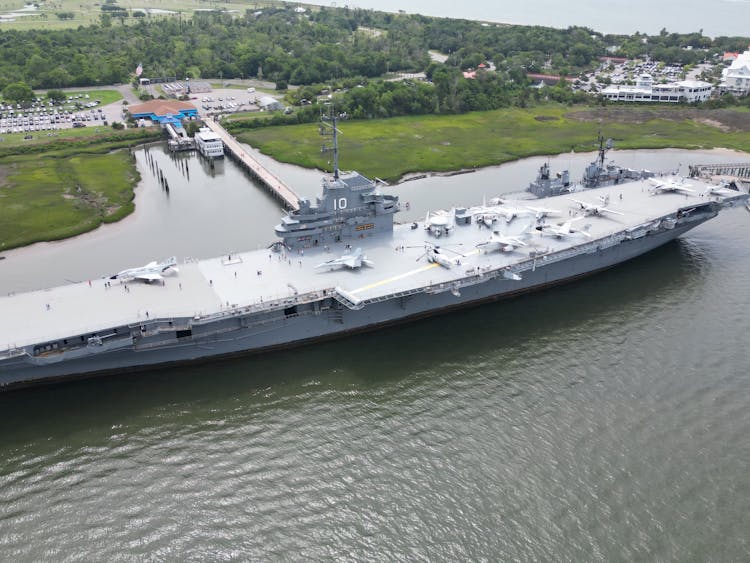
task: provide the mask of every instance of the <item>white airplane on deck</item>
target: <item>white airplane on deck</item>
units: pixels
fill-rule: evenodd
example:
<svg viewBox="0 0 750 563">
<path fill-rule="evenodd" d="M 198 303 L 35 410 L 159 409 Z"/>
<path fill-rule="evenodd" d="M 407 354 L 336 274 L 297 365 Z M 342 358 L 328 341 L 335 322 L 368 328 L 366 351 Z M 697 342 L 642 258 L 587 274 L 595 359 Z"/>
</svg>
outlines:
<svg viewBox="0 0 750 563">
<path fill-rule="evenodd" d="M 530 214 L 530 210 L 527 208 L 521 208 L 512 206 L 510 205 L 504 204 L 494 208 L 496 213 L 504 217 L 507 223 L 509 223 L 514 219 L 521 216 L 526 216 Z"/>
<path fill-rule="evenodd" d="M 624 215 L 624 213 L 610 209 L 606 207 L 609 203 L 609 197 L 601 198 L 602 205 L 599 205 L 576 199 L 572 198 L 566 198 L 576 203 L 579 209 L 583 210 L 584 215 L 589 215 L 602 216 L 606 213 L 620 215 Z"/>
<path fill-rule="evenodd" d="M 650 178 L 649 181 L 655 186 L 650 190 L 652 195 L 671 192 L 674 193 L 681 193 L 688 194 L 696 192 L 687 185 L 683 183 L 682 179 L 678 182 L 671 179 L 663 181 L 655 178 Z"/>
<path fill-rule="evenodd" d="M 504 252 L 511 252 L 517 248 L 517 247 L 526 246 L 526 243 L 518 237 L 504 235 L 495 230 L 486 242 L 483 242 L 476 245 L 479 248 L 483 248 L 485 252 L 497 251 L 498 250 Z"/>
<path fill-rule="evenodd" d="M 369 260 L 364 256 L 361 248 L 357 248 L 354 252 L 346 253 L 341 256 L 317 265 L 316 268 L 327 267 L 330 269 L 346 268 L 351 269 L 358 269 L 364 265 L 370 267 L 374 266 L 373 262 Z"/>
<path fill-rule="evenodd" d="M 171 257 L 161 262 L 153 261 L 141 267 L 133 268 L 124 270 L 110 277 L 110 279 L 118 279 L 124 281 L 136 280 L 148 283 L 164 281 L 164 275 L 178 272 L 176 257 Z"/>
<path fill-rule="evenodd" d="M 533 206 L 527 206 L 527 208 L 534 213 L 537 220 L 542 219 L 548 216 L 555 216 L 560 214 L 559 210 Z"/>
<path fill-rule="evenodd" d="M 567 236 L 579 234 L 589 238 L 592 236 L 584 230 L 578 229 L 572 226 L 574 222 L 584 218 L 583 216 L 579 216 L 567 221 L 561 225 L 540 225 L 535 228 L 542 233 L 548 233 L 558 238 L 562 238 Z"/>
<path fill-rule="evenodd" d="M 424 246 L 425 252 L 417 258 L 417 262 L 424 257 L 426 257 L 428 262 L 437 264 L 445 268 L 450 269 L 461 264 L 460 259 L 465 256 L 458 252 L 448 249 L 442 248 L 427 241 Z M 447 250 L 457 255 L 452 258 L 447 256 L 443 251 Z"/>
<path fill-rule="evenodd" d="M 702 196 L 712 196 L 710 195 L 725 196 L 734 194 L 738 193 L 725 185 L 711 185 L 703 192 Z"/>
<path fill-rule="evenodd" d="M 483 225 L 489 228 L 492 228 L 492 224 L 496 221 L 498 217 L 498 213 L 494 211 L 492 207 L 481 206 L 471 210 L 472 215 L 474 216 L 476 221 L 478 225 Z"/>
<path fill-rule="evenodd" d="M 454 212 L 453 208 L 450 212 L 443 210 L 432 212 L 428 212 L 425 219 L 425 228 L 432 236 L 439 237 L 443 235 L 448 235 L 454 223 Z"/>
<path fill-rule="evenodd" d="M 472 215 L 477 216 L 477 222 L 491 228 L 493 223 L 501 217 L 505 219 L 506 223 L 510 223 L 514 219 L 521 216 L 526 216 L 531 214 L 531 209 L 515 207 L 507 204 L 500 204 L 488 206 L 483 205 L 472 209 Z"/>
</svg>

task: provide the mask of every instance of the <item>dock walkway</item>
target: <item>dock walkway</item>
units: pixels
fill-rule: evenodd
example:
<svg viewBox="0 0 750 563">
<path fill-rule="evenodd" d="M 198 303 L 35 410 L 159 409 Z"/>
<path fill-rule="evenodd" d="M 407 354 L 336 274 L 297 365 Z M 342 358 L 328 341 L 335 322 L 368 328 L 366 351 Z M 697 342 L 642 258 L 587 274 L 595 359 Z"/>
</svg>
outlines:
<svg viewBox="0 0 750 563">
<path fill-rule="evenodd" d="M 739 178 L 750 178 L 750 162 L 739 163 L 713 164 L 698 164 L 689 166 L 689 173 L 690 177 L 703 177 L 715 175 L 733 176 Z"/>
<path fill-rule="evenodd" d="M 299 210 L 299 197 L 292 189 L 249 154 L 245 150 L 237 140 L 218 123 L 211 119 L 206 119 L 204 124 L 220 137 L 228 154 L 234 158 L 246 171 L 268 189 L 271 194 L 283 203 L 286 208 L 292 210 Z"/>
</svg>

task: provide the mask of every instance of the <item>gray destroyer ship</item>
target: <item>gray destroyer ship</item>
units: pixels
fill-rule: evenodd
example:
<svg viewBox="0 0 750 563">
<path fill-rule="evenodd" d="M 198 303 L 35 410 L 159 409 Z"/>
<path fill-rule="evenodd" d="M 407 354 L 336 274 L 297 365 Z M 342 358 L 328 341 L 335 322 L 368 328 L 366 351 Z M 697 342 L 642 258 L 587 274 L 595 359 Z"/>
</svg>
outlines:
<svg viewBox="0 0 750 563">
<path fill-rule="evenodd" d="M 613 148 L 613 142 L 610 138 L 606 142 L 600 132 L 597 139 L 598 145 L 597 157 L 585 169 L 580 183 L 571 182 L 570 171 L 565 170 L 553 176 L 550 171 L 549 164 L 545 163 L 541 166 L 535 180 L 530 183 L 526 190 L 535 196 L 541 198 L 570 193 L 603 186 L 618 184 L 629 181 L 641 180 L 656 177 L 655 173 L 646 169 L 638 170 L 618 166 L 612 162 L 606 162 L 606 153 Z"/>
<path fill-rule="evenodd" d="M 69 378 L 197 361 L 299 345 L 394 324 L 525 293 L 590 275 L 645 253 L 668 242 L 717 215 L 721 209 L 747 201 L 748 195 L 699 181 L 668 177 L 633 180 L 587 190 L 575 200 L 564 194 L 537 201 L 515 201 L 427 213 L 425 220 L 401 225 L 393 221 L 399 209 L 398 197 L 382 193 L 377 183 L 357 173 L 340 173 L 337 158 L 333 173 L 323 178 L 321 195 L 314 203 L 303 199 L 298 210 L 289 212 L 274 229 L 277 239 L 269 248 L 179 264 L 176 259 L 125 270 L 108 278 L 0 297 L 0 388 L 6 389 Z"/>
</svg>

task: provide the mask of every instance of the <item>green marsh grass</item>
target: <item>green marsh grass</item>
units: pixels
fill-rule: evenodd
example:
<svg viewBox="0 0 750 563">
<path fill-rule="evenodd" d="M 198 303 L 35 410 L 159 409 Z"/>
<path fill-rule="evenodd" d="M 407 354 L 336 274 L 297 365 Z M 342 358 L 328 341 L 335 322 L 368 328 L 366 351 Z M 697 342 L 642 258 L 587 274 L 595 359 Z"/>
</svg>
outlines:
<svg viewBox="0 0 750 563">
<path fill-rule="evenodd" d="M 418 116 L 366 121 L 343 121 L 338 124 L 340 131 L 340 165 L 342 169 L 355 169 L 366 175 L 394 181 L 410 173 L 440 172 L 483 167 L 531 156 L 595 150 L 595 143 L 599 130 L 605 137 L 613 138 L 620 149 L 648 149 L 673 148 L 694 149 L 727 148 L 750 152 L 750 134 L 745 131 L 727 131 L 698 120 L 679 118 L 680 113 L 659 112 L 660 117 L 643 121 L 600 118 L 592 120 L 577 116 L 577 110 L 555 104 L 528 109 L 508 109 L 451 116 Z M 319 137 L 317 124 L 304 124 L 292 126 L 269 127 L 241 131 L 238 138 L 278 160 L 310 168 L 331 169 L 330 154 L 320 152 L 323 140 L 330 144 L 330 138 Z"/>
</svg>

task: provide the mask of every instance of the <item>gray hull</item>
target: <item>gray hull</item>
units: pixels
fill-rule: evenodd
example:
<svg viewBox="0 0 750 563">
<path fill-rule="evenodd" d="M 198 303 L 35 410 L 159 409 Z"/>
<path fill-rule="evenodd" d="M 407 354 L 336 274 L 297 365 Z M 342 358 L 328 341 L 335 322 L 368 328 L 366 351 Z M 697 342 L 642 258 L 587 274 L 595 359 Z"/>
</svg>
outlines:
<svg viewBox="0 0 750 563">
<path fill-rule="evenodd" d="M 570 281 L 616 265 L 641 255 L 663 245 L 715 215 L 701 216 L 670 229 L 660 230 L 604 248 L 592 247 L 589 251 L 549 263 L 542 260 L 531 269 L 524 271 L 520 280 L 495 277 L 461 286 L 453 284 L 348 307 L 331 297 L 289 308 L 216 320 L 201 326 L 194 326 L 189 335 L 175 336 L 175 332 L 156 333 L 138 342 L 122 339 L 82 348 L 79 357 L 32 357 L 25 355 L 7 358 L 0 367 L 0 383 L 5 389 L 60 380 L 80 376 L 90 376 L 121 371 L 150 369 L 166 364 L 176 364 L 292 346 L 378 328 L 489 301 L 503 299 Z"/>
</svg>

